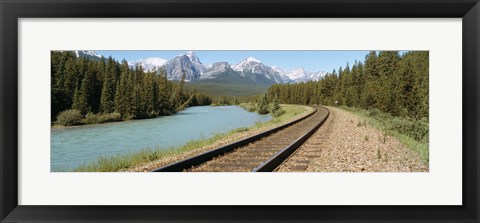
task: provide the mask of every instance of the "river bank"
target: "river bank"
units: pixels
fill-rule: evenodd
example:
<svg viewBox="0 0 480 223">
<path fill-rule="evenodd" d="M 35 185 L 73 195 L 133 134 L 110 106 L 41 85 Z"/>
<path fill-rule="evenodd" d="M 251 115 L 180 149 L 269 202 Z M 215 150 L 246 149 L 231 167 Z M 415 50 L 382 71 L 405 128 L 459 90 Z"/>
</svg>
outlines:
<svg viewBox="0 0 480 223">
<path fill-rule="evenodd" d="M 283 105 L 288 108 L 289 113 L 277 118 L 271 118 L 270 116 L 247 112 L 241 108 L 235 106 L 219 107 L 202 106 L 190 108 L 173 116 L 144 120 L 134 120 L 127 122 L 112 123 L 108 125 L 70 127 L 65 129 L 52 129 L 52 150 L 56 146 L 62 146 L 52 151 L 52 171 L 104 172 L 124 171 L 140 165 L 187 152 L 223 141 L 231 136 L 242 136 L 252 130 L 273 126 L 305 113 L 307 108 L 300 106 Z M 83 162 L 78 166 L 63 167 L 64 165 L 57 165 L 53 162 L 60 158 L 65 160 L 69 163 L 74 159 L 82 157 L 84 152 L 100 154 L 99 157 L 91 161 Z M 194 139 L 178 144 L 179 140 L 184 140 L 187 132 Z M 71 136 L 67 138 L 57 136 L 60 132 Z M 105 151 L 115 150 L 108 155 Z M 177 140 L 176 144 L 172 144 L 172 140 Z M 59 156 L 58 151 L 64 155 Z M 213 113 L 208 111 L 218 111 Z"/>
<path fill-rule="evenodd" d="M 205 106 L 194 106 L 170 116 L 163 116 L 153 119 L 135 120 L 98 125 L 88 125 L 71 128 L 51 129 L 51 169 L 56 170 L 69 171 L 78 167 L 83 164 L 88 164 L 102 157 L 121 157 L 126 154 L 143 150 L 168 150 L 185 144 L 190 141 L 204 139 L 212 137 L 217 133 L 224 133 L 238 128 L 251 126 L 258 122 L 266 122 L 272 118 L 269 116 L 250 113 L 236 106 L 221 106 L 217 107 Z M 154 153 L 150 159 L 156 158 Z"/>
<path fill-rule="evenodd" d="M 258 123 L 253 126 L 246 128 L 240 128 L 224 134 L 219 134 L 205 141 L 199 142 L 192 142 L 179 149 L 168 154 L 162 154 L 163 156 L 157 160 L 137 165 L 133 167 L 124 169 L 118 171 L 137 172 L 145 172 L 150 171 L 162 166 L 197 155 L 212 149 L 220 147 L 239 140 L 262 132 L 276 127 L 309 114 L 313 112 L 313 108 L 307 106 L 297 105 L 280 105 L 286 112 L 282 115 L 264 123 Z"/>
</svg>

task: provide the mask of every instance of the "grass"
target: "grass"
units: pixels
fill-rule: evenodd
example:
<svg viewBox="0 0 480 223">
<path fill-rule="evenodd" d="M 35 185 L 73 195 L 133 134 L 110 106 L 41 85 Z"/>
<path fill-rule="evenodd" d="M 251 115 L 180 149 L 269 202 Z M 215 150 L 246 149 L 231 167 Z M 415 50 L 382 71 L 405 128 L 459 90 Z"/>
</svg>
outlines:
<svg viewBox="0 0 480 223">
<path fill-rule="evenodd" d="M 106 156 L 98 158 L 97 160 L 92 162 L 83 164 L 72 170 L 76 172 L 113 172 L 125 170 L 160 159 L 173 156 L 199 148 L 207 146 L 227 137 L 229 137 L 237 133 L 266 128 L 281 123 L 289 121 L 300 115 L 305 114 L 312 110 L 306 107 L 295 105 L 280 105 L 286 112 L 281 116 L 273 118 L 266 122 L 257 122 L 254 126 L 238 128 L 225 133 L 219 133 L 209 138 L 205 138 L 198 140 L 193 140 L 186 143 L 185 145 L 177 147 L 161 148 L 162 147 L 154 148 L 145 148 L 139 151 L 107 157 Z M 54 172 L 64 172 L 69 171 L 66 167 L 55 169 Z"/>
<path fill-rule="evenodd" d="M 362 121 L 358 121 L 357 126 L 358 127 L 362 127 L 362 126 L 366 127 L 367 125 L 366 121 L 364 119 L 363 123 Z"/>
<path fill-rule="evenodd" d="M 240 103 L 239 106 L 244 109 L 250 112 L 254 112 L 257 111 L 260 115 L 260 113 L 258 110 L 258 104 L 257 104 L 253 102 L 249 102 L 247 103 Z M 286 111 L 285 110 L 281 108 L 275 111 L 273 111 L 273 103 L 270 103 L 268 106 L 269 114 L 273 117 L 279 117 L 283 115 Z"/>
<path fill-rule="evenodd" d="M 429 131 L 429 127 L 428 120 L 425 119 L 417 120 L 407 117 L 394 117 L 386 113 L 381 112 L 378 110 L 368 110 L 342 106 L 341 108 L 345 110 L 356 114 L 365 119 L 363 122 L 356 123 L 358 127 L 367 125 L 366 123 L 374 127 L 383 131 L 383 137 L 379 140 L 384 143 L 386 142 L 387 136 L 391 136 L 397 139 L 406 146 L 418 154 L 423 162 L 427 165 L 429 164 L 429 139 L 428 135 Z"/>
<path fill-rule="evenodd" d="M 247 102 L 249 103 L 243 103 L 239 104 L 240 107 L 248 111 L 248 112 L 252 112 L 256 111 L 256 104 L 252 102 Z"/>
<path fill-rule="evenodd" d="M 384 132 L 383 131 L 382 136 L 379 137 L 379 141 L 383 143 L 384 145 L 386 143 L 387 139 L 388 133 Z"/>
</svg>

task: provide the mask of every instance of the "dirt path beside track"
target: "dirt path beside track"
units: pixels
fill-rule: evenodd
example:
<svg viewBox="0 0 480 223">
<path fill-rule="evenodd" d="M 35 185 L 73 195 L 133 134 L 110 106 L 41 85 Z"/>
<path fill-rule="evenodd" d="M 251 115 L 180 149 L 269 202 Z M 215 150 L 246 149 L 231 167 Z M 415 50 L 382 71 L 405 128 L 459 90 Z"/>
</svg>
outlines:
<svg viewBox="0 0 480 223">
<path fill-rule="evenodd" d="M 321 128 L 294 153 L 286 162 L 279 167 L 278 171 L 283 172 L 394 172 L 428 172 L 428 166 L 421 161 L 419 156 L 394 138 L 373 127 L 368 124 L 364 125 L 364 119 L 346 111 L 336 108 L 328 107 L 330 111 L 330 116 Z"/>
</svg>

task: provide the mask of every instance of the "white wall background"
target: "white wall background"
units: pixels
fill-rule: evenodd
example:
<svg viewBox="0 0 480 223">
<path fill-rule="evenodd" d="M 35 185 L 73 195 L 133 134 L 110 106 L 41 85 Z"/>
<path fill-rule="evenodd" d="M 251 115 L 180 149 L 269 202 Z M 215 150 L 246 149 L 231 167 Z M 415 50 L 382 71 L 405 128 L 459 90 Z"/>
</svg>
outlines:
<svg viewBox="0 0 480 223">
<path fill-rule="evenodd" d="M 397 205 L 426 204 L 441 205 L 462 205 L 462 84 L 462 27 L 461 19 L 19 19 L 19 30 L 19 205 L 180 205 L 184 204 L 201 205 L 207 204 L 316 205 L 367 205 L 380 204 Z M 204 50 L 430 50 L 430 172 L 426 173 L 50 173 L 50 50 L 180 50 Z M 285 193 L 284 197 L 276 197 L 277 193 Z M 272 39 L 268 33 L 279 34 Z"/>
</svg>

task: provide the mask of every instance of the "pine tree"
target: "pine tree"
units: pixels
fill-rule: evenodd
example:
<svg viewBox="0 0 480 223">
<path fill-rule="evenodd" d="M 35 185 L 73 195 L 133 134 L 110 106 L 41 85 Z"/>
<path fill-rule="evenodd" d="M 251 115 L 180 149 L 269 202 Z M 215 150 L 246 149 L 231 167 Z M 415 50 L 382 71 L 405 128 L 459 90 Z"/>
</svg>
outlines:
<svg viewBox="0 0 480 223">
<path fill-rule="evenodd" d="M 86 93 L 84 92 L 82 92 L 77 89 L 75 92 L 75 96 L 73 106 L 72 104 L 72 108 L 78 110 L 82 115 L 86 115 L 89 111 L 90 113 L 90 109 L 88 106 L 87 102 Z"/>
<path fill-rule="evenodd" d="M 76 80 L 76 76 L 77 70 L 76 72 L 75 62 L 73 58 L 70 58 L 66 60 L 64 72 L 65 72 L 64 77 L 64 83 L 63 90 L 65 97 L 65 103 L 66 103 L 64 107 L 69 108 L 71 107 L 74 95 L 74 92 L 77 87 Z"/>
<path fill-rule="evenodd" d="M 268 114 L 269 112 L 268 107 L 268 103 L 267 96 L 268 95 L 264 94 L 257 108 L 257 112 L 260 114 Z"/>
<path fill-rule="evenodd" d="M 60 111 L 68 110 L 71 98 L 67 97 L 65 90 L 66 68 L 66 64 L 67 60 L 72 59 L 74 57 L 71 52 L 66 51 L 62 52 L 58 52 L 52 51 L 51 54 L 51 113 L 51 117 L 53 122 Z"/>
<path fill-rule="evenodd" d="M 273 101 L 272 109 L 272 113 L 276 113 L 277 111 L 281 109 L 278 98 L 278 95 L 275 95 Z"/>
<path fill-rule="evenodd" d="M 376 108 L 380 107 L 379 104 L 381 100 L 380 99 L 381 84 L 378 78 L 379 78 L 377 62 L 377 56 L 375 51 L 371 51 L 367 56 L 365 60 L 365 67 L 364 72 L 366 80 L 363 97 L 362 99 L 363 103 L 362 107 L 369 108 Z"/>
<path fill-rule="evenodd" d="M 113 58 L 109 57 L 108 60 L 106 67 L 106 72 L 104 78 L 101 96 L 100 108 L 100 112 L 105 113 L 113 113 L 115 109 L 115 105 L 114 101 L 115 95 L 115 85 L 116 87 L 115 78 L 115 74 L 116 76 L 115 69 L 116 71 L 115 65 L 113 61 Z"/>
</svg>

